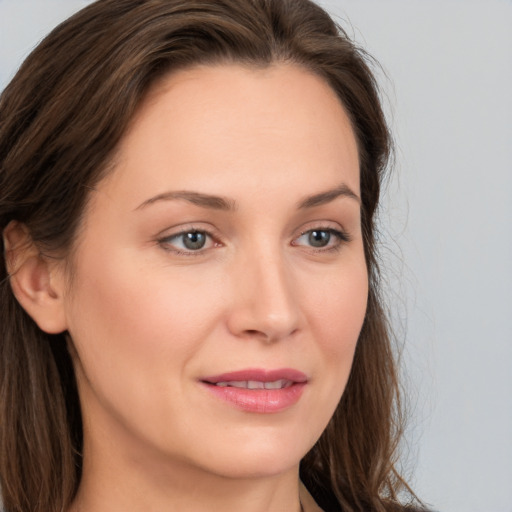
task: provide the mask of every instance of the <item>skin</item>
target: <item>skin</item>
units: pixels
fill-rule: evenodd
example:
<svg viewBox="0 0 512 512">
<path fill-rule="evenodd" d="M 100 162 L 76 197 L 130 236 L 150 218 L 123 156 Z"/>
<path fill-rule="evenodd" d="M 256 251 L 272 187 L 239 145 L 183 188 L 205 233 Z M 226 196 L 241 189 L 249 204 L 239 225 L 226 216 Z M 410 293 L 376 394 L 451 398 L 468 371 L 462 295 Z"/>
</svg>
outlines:
<svg viewBox="0 0 512 512">
<path fill-rule="evenodd" d="M 84 418 L 84 476 L 72 510 L 89 511 L 267 511 L 298 510 L 298 463 L 324 430 L 345 388 L 366 308 L 368 285 L 360 221 L 359 163 L 355 136 L 338 97 L 322 79 L 297 66 L 279 64 L 263 69 L 226 65 L 193 68 L 170 75 L 153 88 L 136 115 L 117 152 L 114 171 L 92 191 L 73 256 L 72 287 L 64 270 L 55 269 L 51 284 L 60 298 L 58 315 L 69 332 Z M 243 411 L 213 396 L 200 382 L 201 377 L 248 368 L 295 368 L 309 378 L 299 402 L 281 412 L 265 414 Z M 230 209 L 219 209 L 184 198 L 172 198 L 165 194 L 186 191 L 223 197 Z M 180 233 L 193 230 L 210 233 L 203 248 L 193 251 L 186 248 Z M 330 239 L 324 247 L 311 246 L 311 229 Z M 304 205 L 310 197 L 335 190 L 314 204 Z"/>
</svg>

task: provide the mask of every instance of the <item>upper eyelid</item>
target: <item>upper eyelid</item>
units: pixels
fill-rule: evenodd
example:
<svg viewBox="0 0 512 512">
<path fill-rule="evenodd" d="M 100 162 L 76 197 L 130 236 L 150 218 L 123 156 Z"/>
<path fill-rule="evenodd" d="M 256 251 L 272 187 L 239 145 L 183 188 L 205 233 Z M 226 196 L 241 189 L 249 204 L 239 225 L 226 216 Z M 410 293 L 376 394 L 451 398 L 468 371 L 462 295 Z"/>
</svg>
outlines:
<svg viewBox="0 0 512 512">
<path fill-rule="evenodd" d="M 161 231 L 157 234 L 155 238 L 159 239 L 170 238 L 181 235 L 186 233 L 195 232 L 202 232 L 214 238 L 218 237 L 218 230 L 209 224 L 208 223 L 208 227 L 203 227 L 202 222 L 196 223 L 184 224 L 172 227 L 169 227 Z"/>
<path fill-rule="evenodd" d="M 219 230 L 208 223 L 208 227 L 203 227 L 201 222 L 197 223 L 191 223 L 163 229 L 154 238 L 169 238 L 183 234 L 193 232 L 203 232 L 213 237 L 221 237 Z M 338 231 L 348 235 L 348 231 L 338 222 L 334 221 L 312 221 L 302 224 L 299 228 L 295 228 L 290 235 L 295 238 L 313 230 Z"/>
<path fill-rule="evenodd" d="M 339 225 L 335 226 L 321 226 L 310 228 L 304 231 L 306 233 L 312 231 L 327 231 L 336 234 L 344 236 L 342 237 L 350 238 L 351 236 L 348 230 L 343 227 Z"/>
<path fill-rule="evenodd" d="M 348 231 L 341 223 L 337 221 L 327 220 L 315 220 L 313 221 L 305 222 L 294 232 L 299 234 L 293 236 L 295 237 L 300 236 L 310 231 L 315 230 L 337 231 L 348 235 Z"/>
<path fill-rule="evenodd" d="M 293 239 L 293 242 L 307 234 L 313 231 L 324 231 L 328 232 L 338 238 L 339 243 L 343 243 L 350 242 L 352 239 L 350 235 L 346 230 L 342 229 L 328 228 L 324 227 L 324 228 L 319 227 L 317 228 L 312 228 L 302 231 L 301 234 Z"/>
<path fill-rule="evenodd" d="M 312 231 L 327 231 L 333 233 L 340 233 L 345 234 L 345 230 L 344 229 L 339 227 L 323 226 L 315 226 L 317 227 L 313 227 L 301 230 L 299 236 L 302 236 Z"/>
</svg>

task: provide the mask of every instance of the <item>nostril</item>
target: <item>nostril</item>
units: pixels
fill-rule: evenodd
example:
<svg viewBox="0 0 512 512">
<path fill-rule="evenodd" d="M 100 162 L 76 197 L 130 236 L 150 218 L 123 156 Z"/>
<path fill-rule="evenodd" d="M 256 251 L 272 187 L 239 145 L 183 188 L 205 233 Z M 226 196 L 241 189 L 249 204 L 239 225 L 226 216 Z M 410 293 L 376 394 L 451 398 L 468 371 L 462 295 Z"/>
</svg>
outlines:
<svg viewBox="0 0 512 512">
<path fill-rule="evenodd" d="M 295 329 L 285 332 L 279 332 L 275 330 L 270 329 L 266 330 L 252 329 L 248 329 L 244 330 L 242 336 L 247 339 L 252 339 L 259 340 L 263 341 L 267 343 L 272 343 L 286 337 L 294 335 L 299 329 L 293 328 Z"/>
</svg>

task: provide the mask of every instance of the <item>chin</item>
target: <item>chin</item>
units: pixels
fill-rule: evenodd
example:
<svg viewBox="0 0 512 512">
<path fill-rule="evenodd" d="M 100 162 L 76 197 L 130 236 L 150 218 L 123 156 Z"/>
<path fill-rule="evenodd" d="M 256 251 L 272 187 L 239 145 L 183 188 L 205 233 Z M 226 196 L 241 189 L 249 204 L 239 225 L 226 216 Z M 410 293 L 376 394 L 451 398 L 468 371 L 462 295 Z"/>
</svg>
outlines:
<svg viewBox="0 0 512 512">
<path fill-rule="evenodd" d="M 273 456 L 263 457 L 254 457 L 236 456 L 231 460 L 216 461 L 215 467 L 211 467 L 208 471 L 224 478 L 233 479 L 262 479 L 282 475 L 291 471 L 296 472 L 299 466 L 301 458 L 298 456 L 294 458 L 289 456 L 285 457 L 279 456 L 282 454 L 274 454 Z"/>
<path fill-rule="evenodd" d="M 262 478 L 275 476 L 292 471 L 296 472 L 302 458 L 312 446 L 312 442 L 297 439 L 295 436 L 289 434 L 284 438 L 263 438 L 253 439 L 252 442 L 238 443 L 232 442 L 215 453 L 212 449 L 208 457 L 202 459 L 209 461 L 203 468 L 226 478 Z"/>
</svg>

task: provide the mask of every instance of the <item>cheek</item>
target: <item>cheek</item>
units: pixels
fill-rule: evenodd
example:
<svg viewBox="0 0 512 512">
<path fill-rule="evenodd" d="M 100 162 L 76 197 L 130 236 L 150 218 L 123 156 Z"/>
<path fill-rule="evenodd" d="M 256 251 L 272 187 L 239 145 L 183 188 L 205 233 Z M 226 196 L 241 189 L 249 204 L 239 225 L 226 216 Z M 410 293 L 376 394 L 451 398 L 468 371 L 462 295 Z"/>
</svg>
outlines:
<svg viewBox="0 0 512 512">
<path fill-rule="evenodd" d="M 69 314 L 71 329 L 84 321 L 88 324 L 87 332 L 101 331 L 102 338 L 129 348 L 130 341 L 143 344 L 146 348 L 161 341 L 168 345 L 172 338 L 175 349 L 182 338 L 174 335 L 174 331 L 184 331 L 192 334 L 201 330 L 207 320 L 206 312 L 211 308 L 212 303 L 204 283 L 199 289 L 199 284 L 190 279 L 190 275 L 181 277 L 175 273 L 167 279 L 165 270 L 152 271 L 151 265 L 136 265 L 137 259 L 125 253 L 125 257 L 111 257 L 104 259 L 83 257 L 84 262 L 76 273 L 83 278 L 74 285 L 78 293 L 72 297 Z"/>
<path fill-rule="evenodd" d="M 351 370 L 354 353 L 366 313 L 368 290 L 368 283 L 367 270 L 362 259 L 362 263 L 345 267 L 340 272 L 334 273 L 321 286 L 317 287 L 317 293 L 310 293 L 309 298 L 310 310 L 309 323 L 315 335 L 316 343 L 324 385 L 321 392 L 330 406 L 332 413 L 344 390 Z"/>
<path fill-rule="evenodd" d="M 205 281 L 182 272 L 173 272 L 172 277 L 166 278 L 171 272 L 159 266 L 159 272 L 150 264 L 136 264 L 137 260 L 129 252 L 104 259 L 92 256 L 81 258 L 82 264 L 75 274 L 82 277 L 75 284 L 76 294 L 72 297 L 69 310 L 69 331 L 79 359 L 74 362 L 85 415 L 100 423 L 111 418 L 120 418 L 123 425 L 143 438 L 166 439 L 172 417 L 187 415 L 187 404 L 183 399 L 189 391 L 187 377 L 197 356 L 210 334 L 216 313 L 212 305 L 216 303 L 214 297 L 217 286 L 204 286 Z"/>
<path fill-rule="evenodd" d="M 68 311 L 69 330 L 84 372 L 90 384 L 97 387 L 96 391 L 114 396 L 123 395 L 128 381 L 141 384 L 140 390 L 153 386 L 155 391 L 171 384 L 179 385 L 178 381 L 187 363 L 200 348 L 202 342 L 207 335 L 214 314 L 212 306 L 215 302 L 204 285 L 201 294 L 197 293 L 199 283 L 191 282 L 190 276 L 180 278 L 174 274 L 172 279 L 165 279 L 166 272 L 152 270 L 150 265 L 134 265 L 134 258 L 128 253 L 103 259 L 85 255 L 75 275 L 82 277 L 76 282 L 74 288 L 76 292 L 72 297 Z"/>
<path fill-rule="evenodd" d="M 364 319 L 366 311 L 368 292 L 368 282 L 367 271 L 364 261 L 343 268 L 337 272 L 333 272 L 322 281 L 321 286 L 312 287 L 314 291 L 309 293 L 309 300 L 310 322 L 312 329 L 322 333 L 319 342 L 326 352 L 336 352 L 355 347 Z"/>
</svg>

